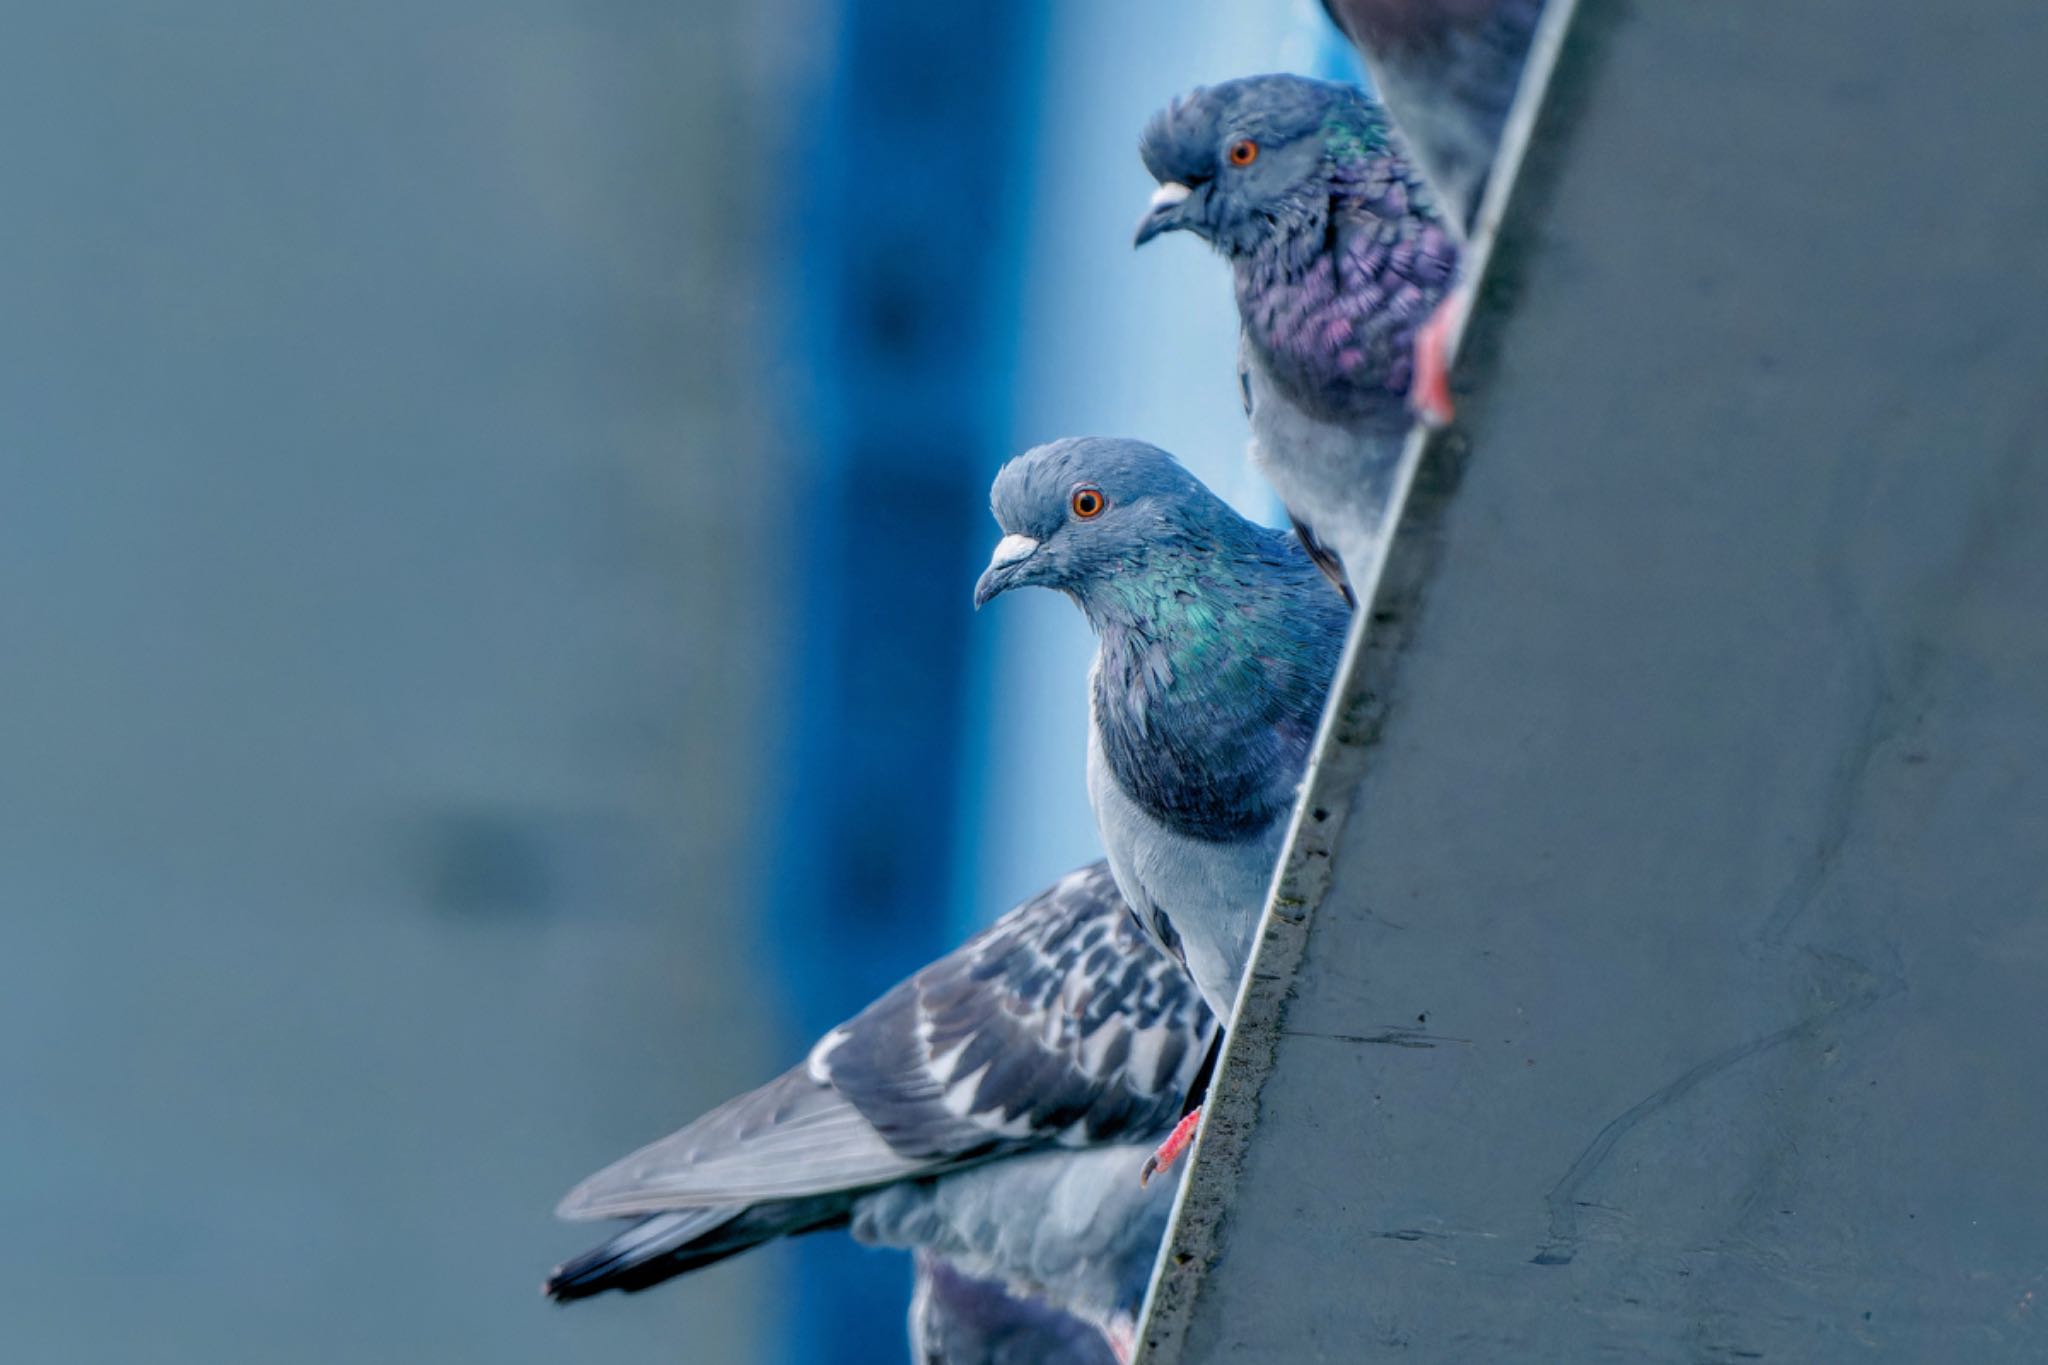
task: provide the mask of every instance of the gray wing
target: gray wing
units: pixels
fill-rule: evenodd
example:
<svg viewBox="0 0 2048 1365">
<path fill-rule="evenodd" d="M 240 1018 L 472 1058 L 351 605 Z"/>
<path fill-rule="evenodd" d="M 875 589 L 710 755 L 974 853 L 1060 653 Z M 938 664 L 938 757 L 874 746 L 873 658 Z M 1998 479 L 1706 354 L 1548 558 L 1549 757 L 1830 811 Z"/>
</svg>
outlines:
<svg viewBox="0 0 2048 1365">
<path fill-rule="evenodd" d="M 573 1220 L 633 1215 L 697 1205 L 737 1205 L 801 1197 L 835 1189 L 857 1188 L 920 1173 L 926 1164 L 895 1151 L 852 1104 L 813 1077 L 807 1067 L 797 1067 L 767 1085 L 718 1107 L 678 1132 L 638 1150 L 583 1181 L 560 1202 L 556 1216 Z"/>
<path fill-rule="evenodd" d="M 945 1164 L 1055 1143 L 1073 1147 L 1156 1135 L 1173 1125 L 1204 1058 L 1215 1024 L 1183 970 L 1153 946 L 1130 915 L 1105 862 L 1074 871 L 953 953 L 917 974 L 830 1036 L 814 1055 L 836 1089 L 863 1112 L 895 1150 Z"/>
<path fill-rule="evenodd" d="M 1102 863 L 1071 874 L 897 987 L 819 1042 L 805 1064 L 590 1177 L 564 1198 L 557 1214 L 572 1220 L 642 1214 L 688 1206 L 796 1199 L 932 1175 L 1004 1154 L 1052 1144 L 1079 1145 L 1159 1135 L 1174 1122 L 1203 1061 L 1214 1024 L 1178 965 L 1158 954 L 1137 929 Z"/>
</svg>

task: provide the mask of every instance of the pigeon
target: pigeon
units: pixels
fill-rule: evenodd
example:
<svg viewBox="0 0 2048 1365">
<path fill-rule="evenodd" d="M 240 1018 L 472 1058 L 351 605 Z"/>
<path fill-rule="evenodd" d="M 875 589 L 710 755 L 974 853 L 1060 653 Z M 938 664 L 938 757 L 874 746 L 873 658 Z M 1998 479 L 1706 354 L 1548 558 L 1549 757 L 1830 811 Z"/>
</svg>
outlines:
<svg viewBox="0 0 2048 1365">
<path fill-rule="evenodd" d="M 916 1275 L 910 1315 L 911 1365 L 1120 1365 L 1128 1361 L 1097 1327 L 1039 1299 L 1015 1294 L 998 1282 L 970 1277 L 943 1258 L 921 1250 L 915 1254 Z"/>
<path fill-rule="evenodd" d="M 1116 1360 L 1128 1360 L 1136 1342 L 1137 1318 L 1173 1204 L 1163 1191 L 1145 1189 L 1139 1175 L 1153 1148 L 1149 1143 L 1104 1146 L 1079 1152 L 1053 1151 L 986 1164 L 939 1181 L 898 1183 L 869 1197 L 856 1210 L 851 1231 L 863 1243 L 916 1249 L 921 1260 L 939 1261 L 955 1274 L 993 1283 L 1037 1306 L 1052 1305 L 1095 1330 Z"/>
<path fill-rule="evenodd" d="M 1543 6 L 1543 0 L 1323 0 L 1325 10 L 1363 54 L 1375 90 L 1403 135 L 1416 162 L 1445 205 L 1450 219 L 1467 238 L 1472 233 L 1502 132 Z"/>
<path fill-rule="evenodd" d="M 1446 368 L 1460 253 L 1458 235 L 1378 105 L 1352 85 L 1270 74 L 1197 89 L 1152 118 L 1141 139 L 1141 156 L 1159 185 L 1134 239 L 1140 246 L 1169 231 L 1187 230 L 1208 241 L 1232 266 L 1241 325 L 1239 385 L 1252 428 L 1252 459 L 1281 497 L 1307 549 L 1349 599 L 1351 578 L 1365 571 L 1377 549 L 1401 449 L 1415 417 L 1439 424 L 1451 415 Z"/>
<path fill-rule="evenodd" d="M 1011 589 L 1029 585 L 1059 589 L 1075 600 L 1099 639 L 1092 673 L 1088 789 L 1115 883 L 1157 945 L 1183 963 L 1216 1017 L 1228 1020 L 1347 630 L 1349 612 L 1293 537 L 1242 518 L 1162 449 L 1134 440 L 1092 437 L 1060 440 L 1028 451 L 1004 466 L 994 481 L 990 504 L 1003 535 L 973 593 L 977 607 Z"/>
<path fill-rule="evenodd" d="M 918 1248 L 967 1263 L 965 1273 L 1042 1297 L 1108 1331 L 1120 1310 L 1131 1313 L 1127 1232 L 1073 1217 L 1069 1181 L 1098 1191 L 1103 1182 L 1093 1148 L 1118 1154 L 1126 1178 L 1137 1169 L 1125 1146 L 1150 1142 L 1173 1127 L 1214 1064 L 1218 1027 L 1177 963 L 1156 952 L 1135 922 L 1105 862 L 1073 871 L 825 1035 L 798 1067 L 588 1178 L 556 1210 L 564 1219 L 630 1218 L 636 1220 L 603 1244 L 555 1269 L 543 1291 L 563 1302 L 613 1289 L 636 1291 L 782 1236 L 844 1226 L 866 1243 Z M 1124 1203 L 1097 1195 L 1126 1224 L 1150 1226 Z M 1115 1288 L 1091 1292 L 1091 1275 Z"/>
</svg>

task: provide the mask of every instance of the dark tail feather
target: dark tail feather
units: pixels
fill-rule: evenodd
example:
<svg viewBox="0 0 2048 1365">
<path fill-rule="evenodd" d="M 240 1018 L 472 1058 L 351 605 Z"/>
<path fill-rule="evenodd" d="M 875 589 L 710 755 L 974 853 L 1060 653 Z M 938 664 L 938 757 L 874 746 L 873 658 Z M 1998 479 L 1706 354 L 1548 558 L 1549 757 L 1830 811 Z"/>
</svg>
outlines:
<svg viewBox="0 0 2048 1365">
<path fill-rule="evenodd" d="M 635 1222 L 603 1244 L 557 1267 L 542 1288 L 549 1297 L 565 1302 L 616 1288 L 631 1293 L 681 1273 L 675 1262 L 686 1247 L 703 1238 L 713 1236 L 746 1210 L 693 1209 L 652 1215 Z"/>
<path fill-rule="evenodd" d="M 807 1199 L 732 1208 L 693 1208 L 655 1214 L 635 1221 L 605 1243 L 558 1266 L 543 1285 L 543 1293 L 559 1302 L 568 1302 L 615 1289 L 633 1293 L 776 1239 L 840 1225 L 848 1220 L 851 1195 L 836 1193 Z"/>
</svg>

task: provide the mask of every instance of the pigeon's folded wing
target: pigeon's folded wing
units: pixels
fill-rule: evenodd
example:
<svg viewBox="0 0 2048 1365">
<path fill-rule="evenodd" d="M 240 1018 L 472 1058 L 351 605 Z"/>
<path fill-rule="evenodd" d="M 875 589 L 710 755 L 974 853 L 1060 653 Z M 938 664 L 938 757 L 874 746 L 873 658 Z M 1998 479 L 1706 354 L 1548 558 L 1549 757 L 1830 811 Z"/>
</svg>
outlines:
<svg viewBox="0 0 2048 1365">
<path fill-rule="evenodd" d="M 944 1166 L 1047 1145 L 1081 1146 L 1156 1135 L 1172 1125 L 1204 1059 L 1215 1024 L 1180 966 L 1157 951 L 1133 922 L 1103 862 L 1077 871 L 1015 910 L 961 949 L 918 973 L 819 1044 L 812 1065 L 865 1114 L 894 1150 Z"/>
<path fill-rule="evenodd" d="M 916 974 L 820 1041 L 805 1064 L 592 1176 L 567 1195 L 557 1212 L 570 1220 L 632 1215 L 691 1206 L 797 1199 L 937 1174 L 1010 1152 L 1155 1136 L 1172 1125 L 1204 1059 L 1214 1024 L 1179 966 L 1157 953 L 1132 923 L 1103 863 L 1072 873 L 952 953 Z"/>
<path fill-rule="evenodd" d="M 583 1181 L 564 1198 L 556 1213 L 566 1219 L 589 1219 L 640 1214 L 706 1204 L 736 1205 L 800 1197 L 828 1190 L 859 1188 L 918 1174 L 926 1164 L 895 1151 L 855 1107 L 800 1066 L 763 1087 L 726 1103 L 683 1129 L 624 1158 Z"/>
</svg>

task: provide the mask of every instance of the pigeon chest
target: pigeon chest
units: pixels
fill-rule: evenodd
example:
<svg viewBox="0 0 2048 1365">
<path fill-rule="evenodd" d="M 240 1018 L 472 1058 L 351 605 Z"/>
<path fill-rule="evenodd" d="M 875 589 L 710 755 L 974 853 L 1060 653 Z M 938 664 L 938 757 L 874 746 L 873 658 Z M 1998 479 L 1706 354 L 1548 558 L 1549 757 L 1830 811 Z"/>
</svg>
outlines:
<svg viewBox="0 0 2048 1365">
<path fill-rule="evenodd" d="M 1236 996 L 1286 824 L 1284 810 L 1259 828 L 1235 840 L 1221 841 L 1199 838 L 1168 825 L 1134 800 L 1111 771 L 1096 730 L 1089 748 L 1088 785 L 1099 828 L 1116 882 L 1149 936 L 1183 962 L 1209 1007 L 1225 1018 Z"/>
<path fill-rule="evenodd" d="M 1346 424 L 1379 419 L 1405 420 L 1405 401 L 1413 378 L 1415 334 L 1449 290 L 1455 274 L 1455 249 L 1440 228 L 1432 224 L 1366 216 L 1343 223 L 1322 248 L 1303 258 L 1253 259 L 1240 263 L 1236 272 L 1237 298 L 1246 338 L 1259 363 L 1294 403 L 1319 420 Z"/>
</svg>

